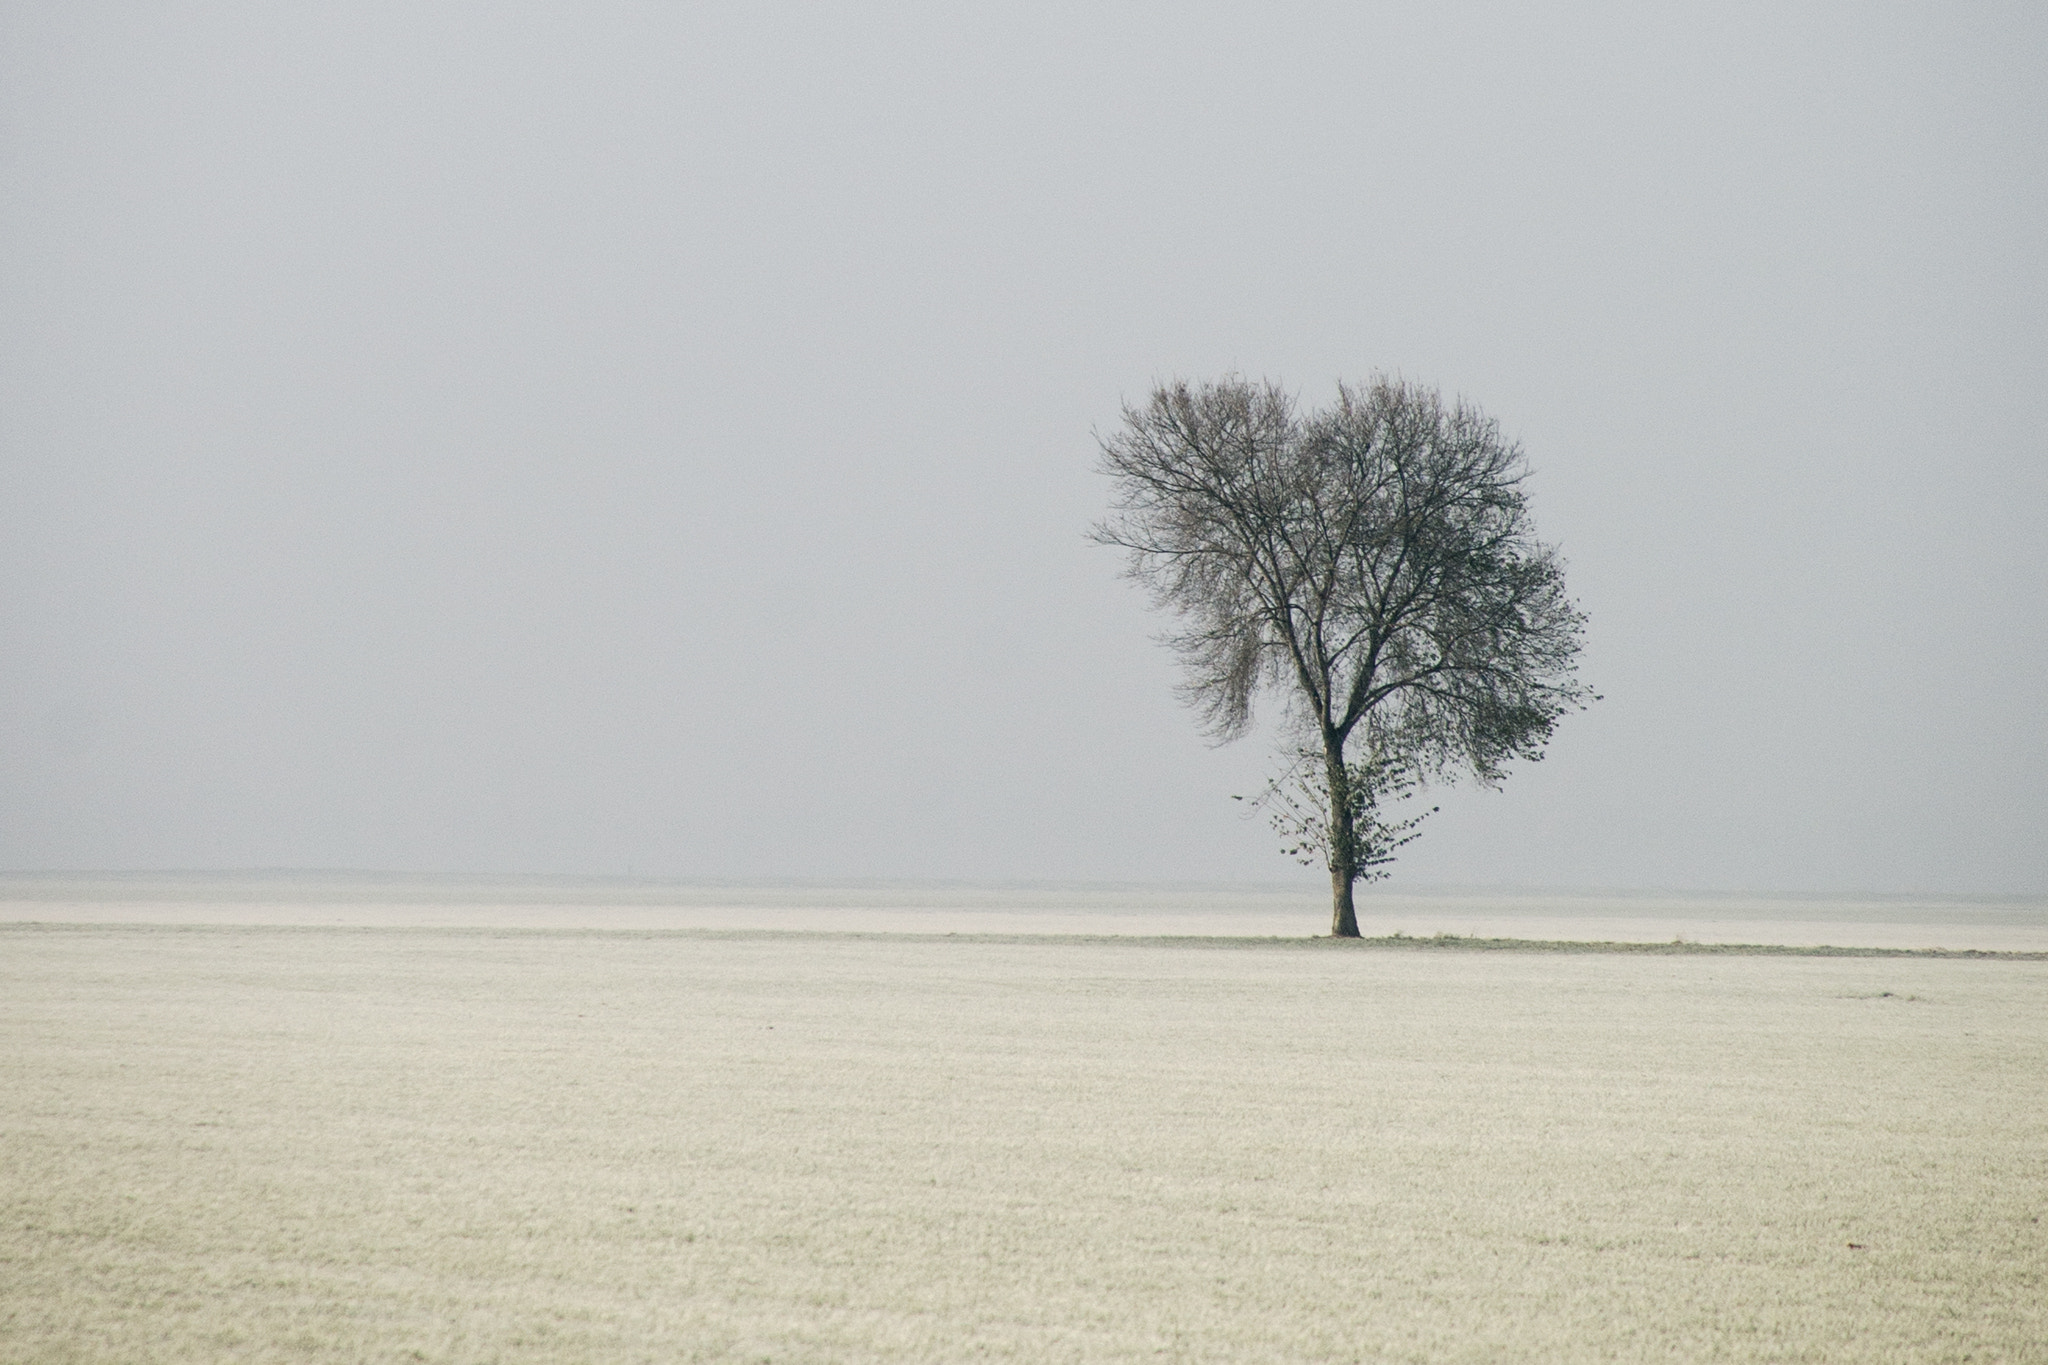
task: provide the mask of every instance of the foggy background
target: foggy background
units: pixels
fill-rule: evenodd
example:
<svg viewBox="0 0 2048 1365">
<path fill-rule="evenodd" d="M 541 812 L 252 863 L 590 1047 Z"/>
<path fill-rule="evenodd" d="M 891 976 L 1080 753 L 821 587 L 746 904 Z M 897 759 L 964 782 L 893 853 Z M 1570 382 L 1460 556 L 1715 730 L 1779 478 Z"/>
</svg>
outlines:
<svg viewBox="0 0 2048 1365">
<path fill-rule="evenodd" d="M 2048 869 L 2048 10 L 2036 5 L 1145 5 L 128 5 L 0 4 L 0 868 L 304 867 L 703 876 L 1313 880 L 1238 803 L 1270 766 L 1263 741 L 1211 750 L 1171 695 L 1175 667 L 1114 554 L 1083 539 L 1108 498 L 1091 439 L 1160 378 L 1271 375 L 1313 402 L 1382 367 L 1479 401 L 1532 455 L 1535 516 L 1592 620 L 1583 675 L 1606 696 L 1496 793 L 1455 791 L 1396 868 L 1396 884 L 2042 893 Z"/>
</svg>

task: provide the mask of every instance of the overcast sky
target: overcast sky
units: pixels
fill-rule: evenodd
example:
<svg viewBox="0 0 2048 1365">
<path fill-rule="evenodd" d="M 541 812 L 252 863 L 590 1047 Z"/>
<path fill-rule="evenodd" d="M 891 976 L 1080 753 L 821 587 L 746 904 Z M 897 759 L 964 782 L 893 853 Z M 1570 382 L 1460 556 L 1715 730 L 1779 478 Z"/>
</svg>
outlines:
<svg viewBox="0 0 2048 1365">
<path fill-rule="evenodd" d="M 1093 438 L 1158 379 L 1246 373 L 1323 402 L 1337 381 L 1387 369 L 1478 401 L 1530 452 L 1535 514 L 1591 619 L 1584 676 L 1606 695 L 1498 792 L 1456 791 L 1401 863 L 1398 883 L 1812 891 L 2048 892 L 2048 8 L 2039 5 L 887 4 L 92 5 L 0 4 L 0 867 L 302 867 L 714 876 L 1311 880 L 1236 803 L 1270 764 L 1264 740 L 1212 750 L 1171 694 L 1175 666 L 1113 553 L 1084 539 L 1108 499 Z"/>
</svg>

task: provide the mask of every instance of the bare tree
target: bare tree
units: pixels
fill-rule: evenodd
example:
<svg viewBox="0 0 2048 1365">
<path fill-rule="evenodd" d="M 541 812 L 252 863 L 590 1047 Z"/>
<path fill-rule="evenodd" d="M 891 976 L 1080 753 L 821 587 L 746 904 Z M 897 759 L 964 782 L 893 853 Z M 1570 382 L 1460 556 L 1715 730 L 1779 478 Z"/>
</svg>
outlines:
<svg viewBox="0 0 2048 1365">
<path fill-rule="evenodd" d="M 1354 884 L 1379 874 L 1416 822 L 1381 820 L 1380 807 L 1426 781 L 1468 776 L 1496 785 L 1510 759 L 1539 759 L 1558 719 L 1591 698 L 1574 673 L 1585 617 L 1566 595 L 1560 558 L 1534 536 L 1523 488 L 1527 460 L 1482 411 L 1423 386 L 1377 376 L 1361 388 L 1341 386 L 1334 407 L 1304 414 L 1278 385 L 1241 380 L 1159 386 L 1144 407 L 1126 407 L 1121 428 L 1101 442 L 1103 471 L 1115 481 L 1113 509 L 1094 536 L 1129 551 L 1127 570 L 1182 627 L 1168 638 L 1186 667 L 1182 692 L 1220 743 L 1249 730 L 1256 694 L 1278 689 L 1302 758 L 1267 793 L 1296 853 L 1320 856 L 1333 879 L 1333 935 L 1357 936 Z"/>
</svg>

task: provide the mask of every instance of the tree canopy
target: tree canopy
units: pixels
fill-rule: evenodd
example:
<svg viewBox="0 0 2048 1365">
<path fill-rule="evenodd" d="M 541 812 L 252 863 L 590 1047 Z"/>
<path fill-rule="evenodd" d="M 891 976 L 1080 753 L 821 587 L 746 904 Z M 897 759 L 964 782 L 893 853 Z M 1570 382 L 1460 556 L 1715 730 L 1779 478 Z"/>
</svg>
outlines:
<svg viewBox="0 0 2048 1365">
<path fill-rule="evenodd" d="M 1218 741 L 1238 738 L 1251 727 L 1257 697 L 1277 691 L 1302 759 L 1274 787 L 1306 778 L 1315 802 L 1281 804 L 1303 842 L 1326 859 L 1333 881 L 1333 933 L 1356 936 L 1354 882 L 1377 874 L 1415 822 L 1382 822 L 1380 804 L 1421 782 L 1466 776 L 1497 784 L 1510 760 L 1540 758 L 1558 720 L 1590 699 L 1575 670 L 1586 618 L 1566 593 L 1561 558 L 1534 535 L 1525 489 L 1527 458 L 1479 408 L 1384 375 L 1357 387 L 1341 384 L 1333 406 L 1305 413 L 1279 385 L 1238 379 L 1162 385 L 1101 442 L 1102 468 L 1115 484 L 1112 510 L 1095 537 L 1128 552 L 1127 571 L 1179 625 L 1167 638 L 1184 665 L 1183 695 Z"/>
</svg>

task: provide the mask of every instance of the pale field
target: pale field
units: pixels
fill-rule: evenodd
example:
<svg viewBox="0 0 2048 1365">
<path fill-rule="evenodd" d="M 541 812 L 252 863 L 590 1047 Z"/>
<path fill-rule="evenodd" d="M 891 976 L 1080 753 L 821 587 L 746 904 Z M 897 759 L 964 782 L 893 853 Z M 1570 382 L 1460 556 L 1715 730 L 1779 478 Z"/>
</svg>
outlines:
<svg viewBox="0 0 2048 1365">
<path fill-rule="evenodd" d="M 1285 942 L 730 933 L 28 925 L 0 925 L 0 1354 L 8 1361 L 949 1361 L 2048 1360 L 2048 961 L 1500 952 Z"/>
</svg>

